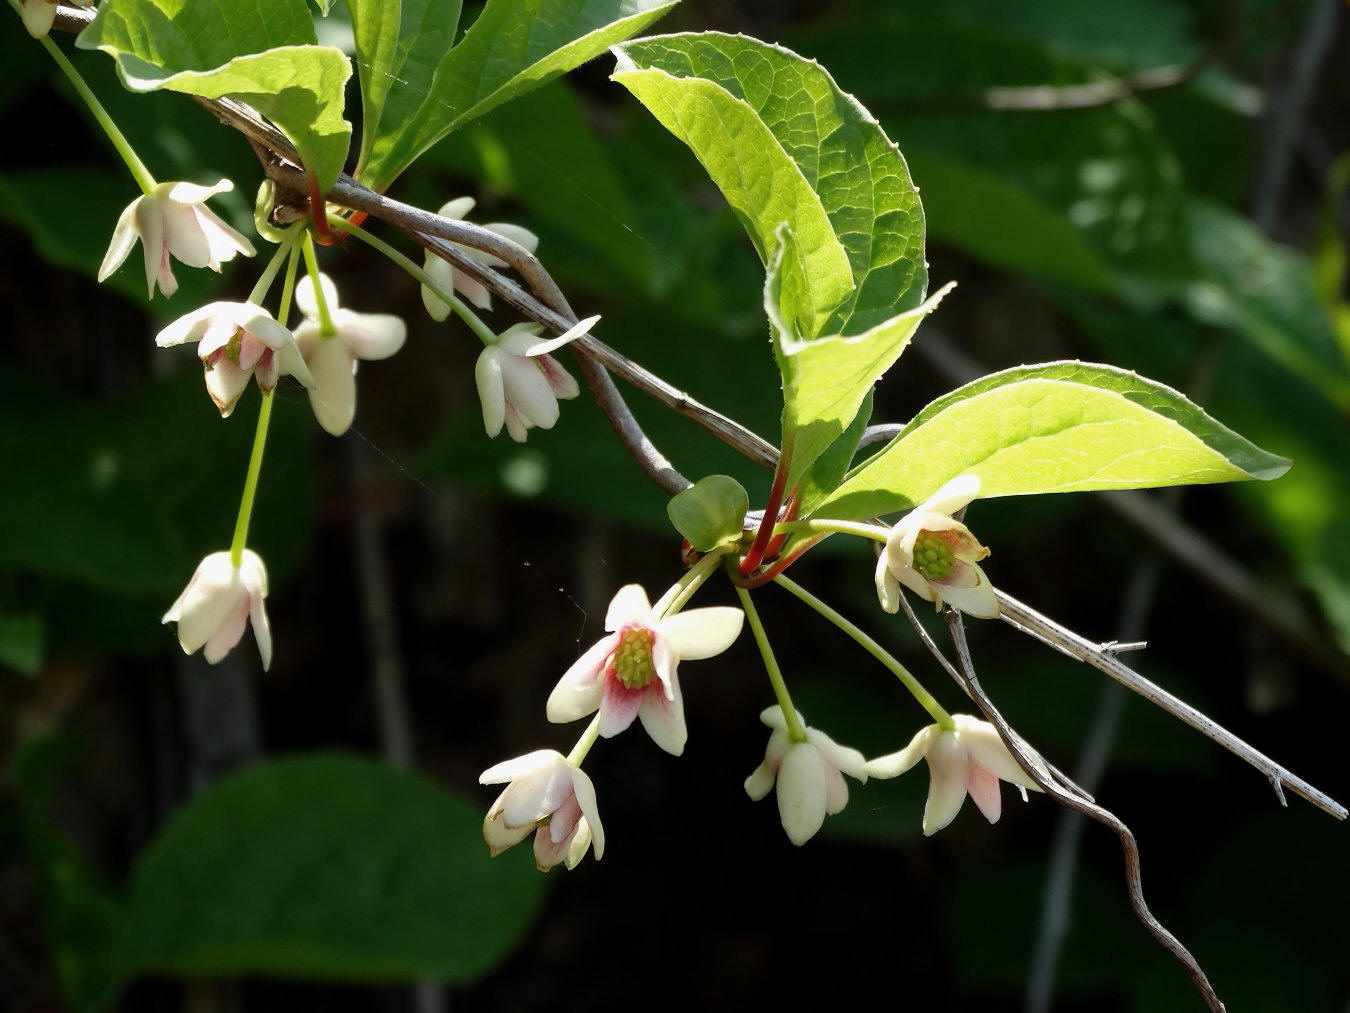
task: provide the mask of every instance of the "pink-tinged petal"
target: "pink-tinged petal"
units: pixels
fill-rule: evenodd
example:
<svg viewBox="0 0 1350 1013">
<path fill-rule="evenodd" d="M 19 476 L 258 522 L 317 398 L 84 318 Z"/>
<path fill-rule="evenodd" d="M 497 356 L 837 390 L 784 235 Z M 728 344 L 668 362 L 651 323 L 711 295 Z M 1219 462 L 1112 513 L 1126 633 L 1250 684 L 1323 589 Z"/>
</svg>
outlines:
<svg viewBox="0 0 1350 1013">
<path fill-rule="evenodd" d="M 168 298 L 177 291 L 178 284 L 171 268 L 171 258 L 166 246 L 162 252 L 156 277 L 156 281 L 161 293 Z"/>
<path fill-rule="evenodd" d="M 57 0 L 21 0 L 20 7 L 20 13 L 25 27 L 31 37 L 40 38 L 48 35 L 54 22 L 57 4 Z"/>
<path fill-rule="evenodd" d="M 448 201 L 436 212 L 440 217 L 458 220 L 464 219 L 476 205 L 475 199 L 469 196 L 462 196 Z"/>
<path fill-rule="evenodd" d="M 491 310 L 491 293 L 482 282 L 461 270 L 453 270 L 453 288 L 475 307 L 486 310 Z"/>
<path fill-rule="evenodd" d="M 139 236 L 136 219 L 137 207 L 146 199 L 143 195 L 135 200 L 125 208 L 119 217 L 113 232 L 110 244 L 98 273 L 97 280 L 102 283 L 124 263 Z M 32 6 L 44 8 L 54 13 L 56 5 L 45 0 L 37 0 L 37 4 L 25 4 L 25 12 Z"/>
<path fill-rule="evenodd" d="M 889 568 L 888 555 L 884 552 L 879 555 L 874 575 L 874 579 L 879 602 L 884 611 L 894 614 L 899 610 L 900 604 L 899 596 L 901 592 L 899 582 Z"/>
<path fill-rule="evenodd" d="M 265 598 L 268 593 L 268 579 L 265 566 L 261 558 L 255 551 L 245 548 L 241 555 L 239 570 L 241 583 L 249 594 L 258 595 Z"/>
<path fill-rule="evenodd" d="M 605 630 L 611 632 L 617 632 L 628 626 L 651 627 L 651 606 L 644 589 L 639 584 L 628 584 L 620 588 L 612 598 L 607 610 L 605 621 Z"/>
<path fill-rule="evenodd" d="M 571 789 L 569 780 L 569 791 L 556 808 L 548 822 L 547 833 L 554 843 L 566 844 L 575 832 L 582 817 L 581 809 L 574 793 Z"/>
<path fill-rule="evenodd" d="M 167 265 L 164 222 L 158 203 L 148 196 L 134 204 L 135 228 L 141 239 L 148 290 L 148 297 L 153 299 L 156 283 L 169 295 L 176 286 L 176 282 L 171 289 L 164 289 L 163 276 L 167 272 L 169 281 L 173 282 L 172 274 Z"/>
<path fill-rule="evenodd" d="M 264 354 L 273 350 L 257 339 L 247 332 L 241 332 L 236 363 L 242 371 L 252 371 Z"/>
<path fill-rule="evenodd" d="M 658 692 L 662 693 L 666 700 L 673 700 L 678 686 L 677 673 L 679 659 L 674 655 L 666 641 L 658 635 L 652 644 L 652 661 L 658 682 Z"/>
<path fill-rule="evenodd" d="M 550 355 L 545 354 L 536 358 L 536 362 L 543 373 L 555 397 L 561 400 L 576 398 L 579 394 L 580 390 L 576 380 L 569 372 Z"/>
<path fill-rule="evenodd" d="M 722 653 L 736 640 L 743 626 L 744 615 L 738 607 L 707 607 L 687 610 L 659 621 L 656 628 L 658 635 L 668 643 L 679 660 L 702 660 Z"/>
<path fill-rule="evenodd" d="M 930 786 L 923 817 L 923 834 L 928 837 L 949 825 L 959 811 L 965 799 L 969 762 L 967 753 L 953 732 L 943 732 L 938 735 L 925 756 L 930 770 Z"/>
<path fill-rule="evenodd" d="M 601 737 L 610 738 L 626 730 L 636 718 L 644 698 L 648 692 L 648 688 L 630 689 L 626 687 L 615 677 L 606 676 L 602 683 L 602 696 L 599 709 L 600 716 L 599 733 Z"/>
<path fill-rule="evenodd" d="M 517 827 L 508 827 L 502 818 L 502 806 L 507 793 L 503 792 L 486 814 L 483 825 L 483 835 L 493 857 L 499 854 L 518 843 L 534 830 L 533 823 Z"/>
<path fill-rule="evenodd" d="M 965 474 L 949 480 L 917 508 L 921 510 L 930 511 L 949 516 L 968 505 L 979 494 L 981 482 L 978 476 L 971 474 Z"/>
<path fill-rule="evenodd" d="M 529 429 L 532 425 L 518 413 L 512 405 L 508 402 L 505 407 L 505 425 L 508 435 L 515 443 L 522 444 L 526 442 Z"/>
<path fill-rule="evenodd" d="M 347 348 L 338 337 L 319 337 L 312 324 L 305 324 L 300 330 L 304 332 L 305 344 L 302 350 L 308 370 L 313 379 L 313 385 L 309 390 L 309 399 L 316 419 L 324 430 L 334 436 L 342 436 L 350 427 L 355 415 L 356 385 L 352 370 L 353 360 Z"/>
<path fill-rule="evenodd" d="M 318 297 L 316 293 L 316 275 L 307 275 L 296 282 L 294 293 L 295 305 L 306 318 L 316 321 L 320 318 Z M 319 272 L 317 276 L 317 284 L 322 293 L 330 315 L 335 315 L 339 310 L 339 294 L 335 284 L 325 273 Z"/>
<path fill-rule="evenodd" d="M 571 767 L 574 793 L 589 831 L 593 835 L 595 856 L 598 861 L 602 857 L 605 845 L 603 826 L 600 819 L 594 786 L 590 778 L 580 768 Z"/>
<path fill-rule="evenodd" d="M 195 268 L 211 267 L 218 272 L 219 264 L 213 264 L 210 246 L 198 220 L 195 208 L 164 199 L 160 202 L 164 231 L 164 246 L 175 259 L 187 266 Z"/>
<path fill-rule="evenodd" d="M 566 723 L 593 713 L 600 705 L 603 688 L 602 674 L 610 656 L 619 644 L 619 636 L 614 634 L 605 637 L 590 647 L 561 677 L 548 698 L 545 711 L 549 721 L 556 723 Z"/>
<path fill-rule="evenodd" d="M 254 593 L 250 597 L 250 618 L 264 671 L 269 670 L 272 657 L 272 640 L 269 621 L 264 606 L 263 595 Z"/>
<path fill-rule="evenodd" d="M 892 570 L 893 574 L 898 578 L 899 582 L 925 600 L 933 602 L 936 606 L 940 606 L 940 599 L 933 585 L 925 578 L 915 570 L 911 568 L 906 568 L 899 570 Z"/>
<path fill-rule="evenodd" d="M 547 872 L 557 865 L 565 861 L 566 856 L 570 850 L 571 834 L 562 841 L 554 841 L 547 826 L 539 828 L 535 835 L 533 848 L 537 870 Z M 575 832 L 575 825 L 571 830 Z"/>
<path fill-rule="evenodd" d="M 836 814 L 846 807 L 849 796 L 847 785 L 840 771 L 825 761 L 823 765 L 825 792 L 825 798 L 826 814 L 831 815 Z"/>
<path fill-rule="evenodd" d="M 521 226 L 511 223 L 504 223 L 494 222 L 485 224 L 484 228 L 517 244 L 533 254 L 537 250 L 539 242 L 538 236 L 531 231 Z"/>
<path fill-rule="evenodd" d="M 224 355 L 218 355 L 205 365 L 205 381 L 208 392 L 223 418 L 228 418 L 248 384 L 251 373 L 240 369 L 237 364 Z"/>
<path fill-rule="evenodd" d="M 935 578 L 930 581 L 944 597 L 947 589 L 962 589 L 976 587 L 980 582 L 980 570 L 976 565 L 958 559 L 953 561 L 949 574 L 943 578 Z"/>
<path fill-rule="evenodd" d="M 808 743 L 794 743 L 789 748 L 780 766 L 777 779 L 777 798 L 781 823 L 790 840 L 796 845 L 802 845 L 817 833 L 823 824 L 826 813 L 826 788 L 825 767 L 817 750 Z"/>
<path fill-rule="evenodd" d="M 382 360 L 394 354 L 404 345 L 406 337 L 406 326 L 402 319 L 391 314 L 359 313 L 347 310 L 339 310 L 335 319 L 338 336 L 353 356 L 365 360 Z"/>
<path fill-rule="evenodd" d="M 572 782 L 569 766 L 564 759 L 531 775 L 512 782 L 504 794 L 503 818 L 507 826 L 531 825 L 550 815 L 572 795 Z"/>
<path fill-rule="evenodd" d="M 991 583 L 981 569 L 973 564 L 964 564 L 974 571 L 978 581 L 973 587 L 955 587 L 934 585 L 942 600 L 966 614 L 979 618 L 997 618 L 1002 611 Z"/>
<path fill-rule="evenodd" d="M 428 252 L 424 260 L 424 271 L 443 289 L 448 291 L 454 289 L 455 272 L 450 264 L 435 254 Z M 435 295 L 431 288 L 423 284 L 421 291 L 423 303 L 429 315 L 438 322 L 446 320 L 450 313 L 450 306 Z"/>
<path fill-rule="evenodd" d="M 643 726 L 658 747 L 675 756 L 681 756 L 688 738 L 679 678 L 672 678 L 671 687 L 674 697 L 668 700 L 655 683 L 649 685 L 642 698 L 639 710 L 639 717 Z"/>
<path fill-rule="evenodd" d="M 937 725 L 928 725 L 921 729 L 905 748 L 895 753 L 876 758 L 866 763 L 865 772 L 870 777 L 884 779 L 894 778 L 908 771 L 924 758 L 940 731 Z"/>
<path fill-rule="evenodd" d="M 967 790 L 972 800 L 990 823 L 997 823 L 1001 814 L 1001 796 L 998 778 L 992 773 L 975 763 L 970 763 L 967 781 Z"/>
<path fill-rule="evenodd" d="M 972 762 L 984 768 L 997 777 L 1019 786 L 1039 791 L 1040 787 L 1025 773 L 1004 744 L 995 727 L 991 724 L 968 715 L 954 715 L 959 738 L 971 757 Z M 1043 776 L 1049 777 L 1049 770 L 1044 769 Z M 1032 753 L 1034 761 L 1040 759 Z"/>
<path fill-rule="evenodd" d="M 249 617 L 249 598 L 245 595 L 239 598 L 232 609 L 204 644 L 203 656 L 208 663 L 215 664 L 224 658 L 232 648 L 236 646 L 241 639 Z"/>
<path fill-rule="evenodd" d="M 807 729 L 808 739 L 820 752 L 827 764 L 863 783 L 867 781 L 867 760 L 858 750 L 838 744 L 826 734 L 816 729 Z"/>
<path fill-rule="evenodd" d="M 216 263 L 228 262 L 241 253 L 247 256 L 254 256 L 256 252 L 251 243 L 246 237 L 224 222 L 221 218 L 207 207 L 197 207 L 198 220 L 211 251 L 211 256 Z"/>
<path fill-rule="evenodd" d="M 561 753 L 550 749 L 541 749 L 500 762 L 487 769 L 480 775 L 479 783 L 485 785 L 511 782 L 537 773 L 565 760 Z"/>
<path fill-rule="evenodd" d="M 515 355 L 506 354 L 499 357 L 506 401 L 528 422 L 543 429 L 549 429 L 557 422 L 560 413 L 557 402 L 542 372 L 533 360 Z"/>
<path fill-rule="evenodd" d="M 475 380 L 482 407 L 483 419 L 486 433 L 490 437 L 495 437 L 501 431 L 505 418 L 506 402 L 500 358 L 501 354 L 496 347 L 487 347 L 480 355 L 475 366 Z"/>
<path fill-rule="evenodd" d="M 942 515 L 930 515 L 931 519 L 925 520 L 922 531 L 941 537 L 948 545 L 958 559 L 975 562 L 988 556 L 991 552 L 980 543 L 963 523 Z"/>
</svg>

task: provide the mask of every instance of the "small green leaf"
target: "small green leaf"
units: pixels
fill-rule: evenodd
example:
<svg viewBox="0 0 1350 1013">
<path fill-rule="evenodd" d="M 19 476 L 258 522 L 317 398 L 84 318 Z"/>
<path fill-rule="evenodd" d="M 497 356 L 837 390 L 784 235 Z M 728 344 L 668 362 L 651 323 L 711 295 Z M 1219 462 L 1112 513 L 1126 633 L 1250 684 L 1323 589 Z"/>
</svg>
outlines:
<svg viewBox="0 0 1350 1013">
<path fill-rule="evenodd" d="M 14 614 L 0 614 L 0 665 L 8 666 L 27 676 L 35 676 L 41 667 L 43 644 L 43 618 L 35 613 L 18 613 Z"/>
<path fill-rule="evenodd" d="M 127 945 L 132 967 L 139 972 L 221 976 L 250 974 L 342 980 L 390 980 L 432 977 L 455 983 L 472 979 L 500 960 L 520 938 L 537 909 L 545 879 L 519 854 L 491 860 L 481 837 L 481 809 L 450 796 L 426 780 L 367 759 L 338 755 L 316 755 L 264 762 L 215 785 L 177 814 L 141 859 L 133 877 Z"/>
<path fill-rule="evenodd" d="M 797 302 L 794 293 L 806 268 L 797 252 L 799 246 L 795 234 L 785 227 L 779 231 L 779 244 L 765 283 L 765 304 L 784 387 L 783 444 L 792 448 L 786 487 L 793 488 L 821 454 L 847 430 L 874 384 L 899 357 L 920 323 L 953 286 L 949 284 L 919 307 L 900 314 L 855 337 L 833 335 L 805 341 L 794 333 L 793 324 L 784 310 Z"/>
<path fill-rule="evenodd" d="M 733 544 L 740 539 L 744 529 L 744 520 L 749 504 L 748 493 L 735 479 L 724 475 L 713 475 L 701 479 L 691 487 L 677 494 L 669 501 L 667 512 L 672 524 L 697 552 L 708 552 L 722 545 Z"/>
<path fill-rule="evenodd" d="M 1173 389 L 1113 367 L 1077 362 L 1058 362 L 1010 369 L 983 378 L 931 403 L 881 452 L 857 468 L 815 512 L 816 516 L 865 517 L 912 507 L 953 477 L 969 472 L 981 477 L 984 497 L 1279 478 L 1289 467 L 1288 460 L 1266 452 L 1214 420 Z"/>
<path fill-rule="evenodd" d="M 676 0 L 490 0 L 457 46 L 439 54 L 400 24 L 400 49 L 405 44 L 414 55 L 400 65 L 400 81 L 391 85 L 381 113 L 379 128 L 363 162 L 363 181 L 381 191 L 424 151 L 457 128 L 497 106 L 575 68 L 645 28 L 675 5 Z M 436 39 L 448 43 L 443 26 L 432 19 Z"/>
<path fill-rule="evenodd" d="M 637 69 L 675 79 L 657 88 L 648 83 L 643 92 L 669 108 L 664 111 L 638 95 L 669 129 L 688 143 L 744 219 L 748 216 L 727 191 L 725 166 L 708 164 L 722 159 L 703 149 L 723 131 L 735 133 L 737 120 L 707 123 L 695 132 L 689 120 L 700 113 L 699 106 L 679 98 L 679 82 L 709 82 L 751 111 L 819 199 L 833 233 L 846 252 L 852 276 L 851 292 L 828 320 L 822 317 L 819 324 L 833 333 L 855 335 L 923 302 L 927 282 L 923 210 L 903 157 L 868 111 L 841 89 L 822 66 L 787 49 L 742 36 L 707 32 L 643 38 L 615 48 L 620 64 L 614 78 L 627 86 Z M 771 236 L 781 221 L 788 221 L 808 251 L 816 245 L 796 215 L 775 208 L 767 214 L 748 214 L 760 227 L 751 233 L 766 263 L 773 248 Z M 773 196 L 768 177 L 732 178 L 728 181 L 764 203 Z M 673 102 L 680 102 L 679 129 L 672 125 Z M 741 148 L 756 143 L 758 131 L 738 141 Z M 802 336 L 815 337 L 822 330 L 811 327 Z M 721 115 L 724 102 L 708 111 Z M 832 309 L 823 298 L 816 308 Z"/>
</svg>

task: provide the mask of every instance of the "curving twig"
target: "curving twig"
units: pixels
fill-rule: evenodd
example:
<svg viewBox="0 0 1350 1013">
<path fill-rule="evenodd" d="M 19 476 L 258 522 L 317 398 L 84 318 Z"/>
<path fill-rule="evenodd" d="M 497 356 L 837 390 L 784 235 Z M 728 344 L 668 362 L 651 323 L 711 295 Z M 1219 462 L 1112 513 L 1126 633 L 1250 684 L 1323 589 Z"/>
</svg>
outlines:
<svg viewBox="0 0 1350 1013">
<path fill-rule="evenodd" d="M 1200 965 L 1186 947 L 1150 912 L 1143 893 L 1138 843 L 1128 826 L 1110 811 L 1095 803 L 1071 793 L 1037 769 L 1022 739 L 1010 727 L 981 687 L 972 662 L 960 612 L 948 607 L 943 610 L 955 648 L 959 664 L 958 681 L 975 702 L 988 721 L 996 727 L 1002 740 L 1025 773 L 1060 804 L 1102 823 L 1116 833 L 1121 843 L 1130 902 L 1137 916 L 1150 932 L 1183 966 L 1213 1013 L 1225 1013 L 1226 1008 L 1217 995 Z"/>
</svg>

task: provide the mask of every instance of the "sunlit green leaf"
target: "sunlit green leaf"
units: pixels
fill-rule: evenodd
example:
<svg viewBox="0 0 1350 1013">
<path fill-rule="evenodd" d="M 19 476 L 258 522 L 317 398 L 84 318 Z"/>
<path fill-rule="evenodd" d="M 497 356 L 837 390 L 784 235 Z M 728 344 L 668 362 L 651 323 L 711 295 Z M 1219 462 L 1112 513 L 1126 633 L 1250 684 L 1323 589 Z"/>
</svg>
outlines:
<svg viewBox="0 0 1350 1013">
<path fill-rule="evenodd" d="M 472 978 L 500 960 L 530 924 L 545 881 L 523 854 L 491 860 L 482 839 L 482 807 L 461 801 L 423 779 L 368 759 L 338 755 L 316 755 L 263 762 L 214 786 L 177 814 L 138 862 L 130 892 L 129 961 L 138 972 L 214 975 L 261 974 L 341 980 L 391 980 L 431 976 L 453 982 Z"/>
<path fill-rule="evenodd" d="M 931 403 L 881 452 L 857 468 L 818 510 L 816 515 L 858 517 L 888 513 L 919 503 L 949 479 L 969 472 L 981 477 L 983 497 L 1278 478 L 1290 462 L 1266 452 L 1214 420 L 1173 389 L 1113 367 L 1071 361 L 1013 368 L 987 376 Z"/>
<path fill-rule="evenodd" d="M 419 60 L 405 60 L 399 70 L 404 83 L 391 88 L 383 107 L 379 129 L 363 161 L 363 180 L 376 189 L 384 189 L 423 151 L 465 123 L 604 52 L 609 47 L 641 31 L 673 7 L 678 0 L 490 0 L 455 48 L 437 55 L 430 44 L 414 43 L 400 26 L 401 35 Z M 427 26 L 439 41 L 446 41 L 442 26 Z"/>
</svg>

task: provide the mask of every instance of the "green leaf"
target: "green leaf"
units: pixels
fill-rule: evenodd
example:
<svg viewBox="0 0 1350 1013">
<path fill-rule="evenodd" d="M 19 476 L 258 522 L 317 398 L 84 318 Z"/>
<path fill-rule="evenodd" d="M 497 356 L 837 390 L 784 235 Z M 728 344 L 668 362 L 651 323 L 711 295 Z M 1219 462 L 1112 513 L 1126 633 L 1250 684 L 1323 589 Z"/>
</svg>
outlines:
<svg viewBox="0 0 1350 1013">
<path fill-rule="evenodd" d="M 461 0 L 348 0 L 362 97 L 362 142 L 358 165 L 359 176 L 373 150 L 387 108 L 390 122 L 401 123 L 416 113 L 426 98 L 438 63 L 453 44 L 461 11 Z"/>
<path fill-rule="evenodd" d="M 391 86 L 382 109 L 378 131 L 363 162 L 363 181 L 382 191 L 426 149 L 465 123 L 561 74 L 570 71 L 645 28 L 668 11 L 678 0 L 490 0 L 458 45 L 440 56 L 430 43 L 408 42 L 415 59 L 407 59 L 400 68 L 400 82 Z M 437 25 L 435 39 L 449 42 L 441 26 Z"/>
<path fill-rule="evenodd" d="M 984 497 L 1279 478 L 1290 462 L 1266 452 L 1211 418 L 1173 389 L 1113 367 L 1077 362 L 1058 362 L 1015 368 L 988 376 L 929 403 L 881 453 L 858 467 L 816 512 L 816 516 L 861 517 L 893 512 L 921 502 L 951 478 L 970 472 L 981 477 Z"/>
<path fill-rule="evenodd" d="M 367 759 L 338 755 L 317 755 L 264 762 L 217 784 L 177 814 L 140 860 L 131 889 L 127 955 L 137 972 L 216 976 L 252 974 L 343 980 L 436 978 L 451 982 L 469 981 L 500 961 L 531 923 L 545 881 L 520 854 L 491 861 L 481 835 L 482 809 L 450 796 L 426 780 Z"/>
<path fill-rule="evenodd" d="M 800 207 L 784 212 L 780 202 L 796 192 L 796 186 L 781 194 L 758 162 L 771 164 L 784 154 L 817 197 L 835 237 L 845 249 L 852 276 L 852 291 L 832 315 L 818 320 L 833 333 L 858 334 L 923 301 L 927 283 L 923 210 L 903 157 L 869 112 L 839 87 L 823 67 L 784 48 L 749 38 L 709 32 L 644 38 L 615 48 L 620 63 L 614 78 L 629 87 L 670 130 L 690 145 L 743 219 L 753 223 L 752 236 L 767 264 L 773 249 L 772 233 L 782 221 L 790 223 L 806 251 L 819 244 L 807 230 L 817 217 L 813 206 L 806 221 L 799 221 Z M 747 106 L 757 123 L 728 153 L 725 134 L 737 134 Z M 829 287 L 813 307 L 820 313 L 833 309 Z M 713 84 L 736 103 L 714 99 Z M 752 150 L 759 143 L 769 144 L 774 152 Z M 813 337 L 821 331 L 812 326 L 802 336 Z"/>
<path fill-rule="evenodd" d="M 169 90 L 212 99 L 231 97 L 248 103 L 273 122 L 292 142 L 323 191 L 332 185 L 344 166 L 352 127 L 342 116 L 345 84 L 352 71 L 347 57 L 335 48 L 316 46 L 312 16 L 303 0 L 286 0 L 261 6 L 241 0 L 191 0 L 177 5 L 166 0 L 108 0 L 76 42 L 80 48 L 101 50 L 114 57 L 122 83 L 133 92 Z"/>
<path fill-rule="evenodd" d="M 851 424 L 816 460 L 800 482 L 798 497 L 798 513 L 805 517 L 841 483 L 851 466 L 873 412 L 873 392 L 869 390 Z"/>
<path fill-rule="evenodd" d="M 43 618 L 35 613 L 0 614 L 0 665 L 8 666 L 27 676 L 35 676 L 41 667 L 43 644 Z"/>
<path fill-rule="evenodd" d="M 744 518 L 749 506 L 748 492 L 735 479 L 724 475 L 712 475 L 701 479 L 691 487 L 673 496 L 666 509 L 672 524 L 697 552 L 708 552 L 722 545 L 733 544 L 740 539 L 744 529 Z"/>
<path fill-rule="evenodd" d="M 920 306 L 900 314 L 855 337 L 836 335 L 805 340 L 796 335 L 783 307 L 796 303 L 795 291 L 806 268 L 794 233 L 786 227 L 779 230 L 779 244 L 766 279 L 765 304 L 784 387 L 783 446 L 792 448 L 786 486 L 792 489 L 818 458 L 850 426 L 874 384 L 899 357 L 921 321 L 935 308 L 953 285 L 946 286 Z"/>
</svg>

